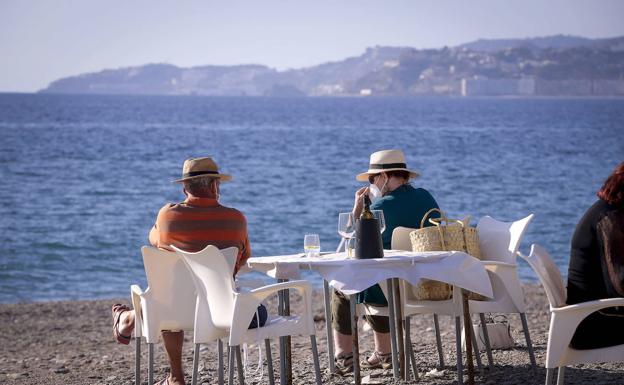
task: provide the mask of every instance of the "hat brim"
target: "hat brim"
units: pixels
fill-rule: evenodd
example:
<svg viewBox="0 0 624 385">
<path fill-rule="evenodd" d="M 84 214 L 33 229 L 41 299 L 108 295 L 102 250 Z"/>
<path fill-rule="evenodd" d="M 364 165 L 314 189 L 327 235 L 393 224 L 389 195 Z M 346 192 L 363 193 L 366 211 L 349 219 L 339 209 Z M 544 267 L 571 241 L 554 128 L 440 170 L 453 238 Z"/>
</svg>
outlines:
<svg viewBox="0 0 624 385">
<path fill-rule="evenodd" d="M 368 182 L 369 175 L 374 175 L 379 174 L 383 172 L 394 171 L 405 171 L 409 173 L 409 179 L 413 179 L 419 177 L 421 173 L 403 168 L 390 168 L 388 169 L 369 169 L 367 172 L 361 173 L 356 176 L 356 180 L 362 182 Z"/>
<path fill-rule="evenodd" d="M 178 179 L 171 182 L 174 183 L 181 183 L 185 181 L 196 179 L 209 177 L 212 178 L 219 178 L 222 182 L 227 182 L 232 180 L 232 176 L 225 174 L 203 174 L 205 175 L 200 175 L 189 177 Z"/>
</svg>

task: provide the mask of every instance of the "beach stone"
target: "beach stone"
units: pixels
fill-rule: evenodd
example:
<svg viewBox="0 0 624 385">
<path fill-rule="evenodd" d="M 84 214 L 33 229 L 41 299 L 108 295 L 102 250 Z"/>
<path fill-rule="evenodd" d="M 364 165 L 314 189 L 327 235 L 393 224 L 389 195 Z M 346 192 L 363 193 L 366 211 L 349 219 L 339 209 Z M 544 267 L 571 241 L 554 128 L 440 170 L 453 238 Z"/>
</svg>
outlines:
<svg viewBox="0 0 624 385">
<path fill-rule="evenodd" d="M 7 378 L 12 379 L 18 379 L 23 377 L 27 377 L 30 375 L 26 372 L 21 372 L 23 373 L 10 373 L 6 375 Z"/>
</svg>

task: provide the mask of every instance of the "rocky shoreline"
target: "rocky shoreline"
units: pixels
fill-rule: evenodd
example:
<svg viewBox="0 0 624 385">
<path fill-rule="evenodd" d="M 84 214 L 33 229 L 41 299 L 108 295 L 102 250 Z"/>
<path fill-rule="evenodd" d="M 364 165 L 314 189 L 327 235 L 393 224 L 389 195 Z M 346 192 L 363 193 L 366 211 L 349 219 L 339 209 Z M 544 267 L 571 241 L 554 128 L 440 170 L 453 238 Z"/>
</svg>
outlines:
<svg viewBox="0 0 624 385">
<path fill-rule="evenodd" d="M 19 304 L 0 304 L 0 344 L 2 351 L 0 358 L 0 384 L 45 384 L 49 385 L 108 384 L 134 384 L 134 346 L 120 345 L 112 338 L 110 308 L 114 302 L 130 303 L 127 299 L 92 301 L 69 301 Z M 532 373 L 519 317 L 512 314 L 508 318 L 516 345 L 513 349 L 494 350 L 494 370 L 485 369 L 484 373 L 477 372 L 476 382 L 482 384 L 543 384 L 545 376 L 544 362 L 549 321 L 548 303 L 540 285 L 525 284 L 528 322 L 538 364 L 537 373 Z M 418 365 L 419 379 L 402 383 L 443 385 L 456 383 L 454 331 L 450 317 L 440 317 L 446 367 L 439 369 L 432 316 L 426 315 L 412 318 L 412 339 Z M 566 384 L 624 384 L 624 363 L 581 365 L 566 370 Z M 325 322 L 321 292 L 316 290 L 314 303 L 318 346 L 323 374 L 323 383 L 350 384 L 353 380 L 353 376 L 341 377 L 327 373 L 327 342 L 325 336 Z M 314 384 L 314 375 L 308 337 L 294 337 L 292 343 L 294 384 Z M 204 346 L 201 353 L 200 384 L 217 384 L 217 361 L 216 343 Z M 250 348 L 249 353 L 249 373 L 246 384 L 268 383 L 265 367 L 263 379 L 259 379 L 259 373 L 253 374 L 258 361 L 258 348 Z M 362 377 L 369 376 L 371 383 L 394 383 L 391 370 L 362 371 Z M 164 377 L 168 367 L 162 345 L 156 347 L 156 380 Z M 363 330 L 360 322 L 360 351 L 363 357 L 372 351 L 372 332 Z M 185 363 L 189 383 L 192 364 L 192 332 L 185 335 Z M 276 381 L 279 380 L 278 341 L 272 341 Z M 290 307 L 296 312 L 300 304 L 299 299 L 293 294 Z M 275 312 L 275 299 L 269 303 L 269 310 Z M 146 349 L 143 349 L 143 368 L 146 368 Z M 442 372 L 437 376 L 430 374 L 436 369 Z M 482 352 L 482 361 L 487 364 L 486 354 Z"/>
</svg>

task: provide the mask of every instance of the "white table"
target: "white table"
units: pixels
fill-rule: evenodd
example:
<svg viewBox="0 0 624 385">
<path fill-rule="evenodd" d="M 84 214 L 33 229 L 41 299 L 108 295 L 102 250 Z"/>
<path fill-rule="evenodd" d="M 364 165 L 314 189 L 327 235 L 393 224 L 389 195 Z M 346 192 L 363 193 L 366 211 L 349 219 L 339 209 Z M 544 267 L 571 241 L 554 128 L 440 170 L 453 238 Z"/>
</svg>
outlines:
<svg viewBox="0 0 624 385">
<path fill-rule="evenodd" d="M 384 250 L 384 258 L 363 260 L 349 259 L 344 252 L 327 254 L 314 258 L 305 257 L 299 254 L 250 258 L 247 263 L 251 269 L 262 272 L 279 280 L 300 279 L 300 270 L 315 269 L 325 280 L 325 310 L 328 339 L 328 350 L 330 369 L 333 369 L 333 342 L 331 336 L 331 312 L 329 308 L 329 286 L 351 297 L 352 313 L 355 307 L 354 295 L 379 282 L 387 281 L 389 287 L 394 287 L 399 278 L 415 285 L 423 278 L 445 282 L 489 297 L 494 296 L 487 272 L 479 260 L 463 252 L 453 251 L 419 252 Z M 393 355 L 393 366 L 395 378 L 398 378 L 397 345 L 402 348 L 402 344 L 397 344 L 396 333 L 397 325 L 394 317 L 390 317 L 391 338 Z M 354 334 L 354 349 L 355 383 L 359 384 L 359 361 L 357 349 L 357 338 Z M 395 302 L 391 290 L 388 298 L 390 314 L 394 314 Z M 287 310 L 287 305 L 280 304 L 280 309 Z M 356 323 L 352 322 L 355 332 L 358 332 Z M 281 378 L 292 378 L 287 374 Z M 287 294 L 279 300 L 286 300 Z M 280 351 L 286 353 L 285 348 Z"/>
</svg>

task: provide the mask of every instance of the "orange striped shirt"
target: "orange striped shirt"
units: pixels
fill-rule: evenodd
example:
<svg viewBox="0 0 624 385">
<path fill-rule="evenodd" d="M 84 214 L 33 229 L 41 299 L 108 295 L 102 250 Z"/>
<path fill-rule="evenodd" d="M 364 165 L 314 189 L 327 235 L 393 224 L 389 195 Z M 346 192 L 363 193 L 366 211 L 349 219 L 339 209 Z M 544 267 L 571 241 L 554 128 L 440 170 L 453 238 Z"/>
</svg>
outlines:
<svg viewBox="0 0 624 385">
<path fill-rule="evenodd" d="M 238 256 L 234 275 L 244 265 L 251 254 L 251 250 L 248 237 L 246 219 L 240 211 L 220 205 L 216 199 L 188 196 L 184 202 L 176 204 L 166 204 L 159 212 L 154 226 L 150 232 L 149 240 L 153 246 L 170 250 L 169 245 L 173 245 L 185 251 L 194 252 L 200 251 L 208 245 L 213 245 L 221 249 L 234 246 L 240 250 Z"/>
</svg>

